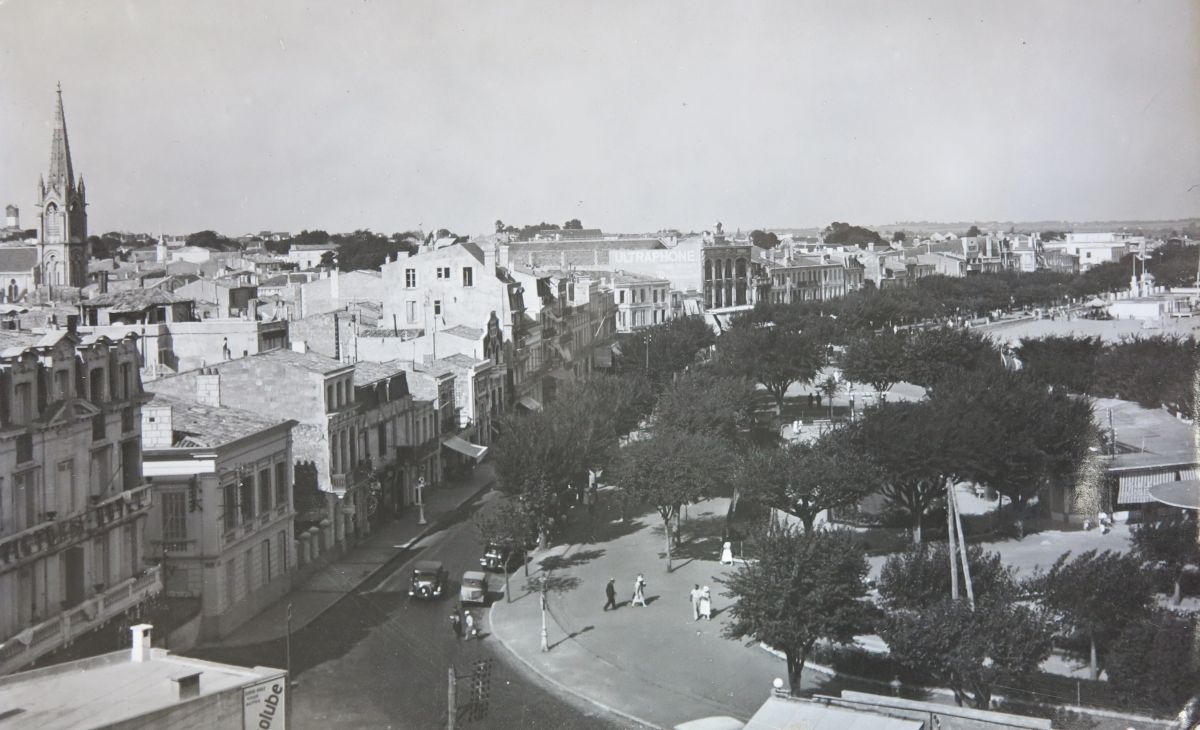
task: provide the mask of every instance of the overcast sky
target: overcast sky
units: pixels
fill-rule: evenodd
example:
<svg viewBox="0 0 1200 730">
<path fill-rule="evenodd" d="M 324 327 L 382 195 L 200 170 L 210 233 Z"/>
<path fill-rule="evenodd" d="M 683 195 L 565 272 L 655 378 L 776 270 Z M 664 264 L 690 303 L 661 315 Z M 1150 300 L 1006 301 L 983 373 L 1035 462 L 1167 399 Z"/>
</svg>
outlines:
<svg viewBox="0 0 1200 730">
<path fill-rule="evenodd" d="M 700 229 L 719 219 L 732 228 L 930 220 L 1140 219 L 1200 216 L 1200 4 L 1190 0 L 1139 2 L 796 2 L 442 2 L 224 2 L 0 0 L 0 65 L 5 71 L 0 103 L 0 201 L 20 204 L 24 225 L 34 226 L 36 181 L 47 166 L 55 82 L 62 82 L 75 170 L 87 178 L 91 229 L 178 232 L 372 228 L 387 232 L 419 227 L 486 233 L 497 218 L 516 225 L 573 218 L 607 230 Z"/>
</svg>

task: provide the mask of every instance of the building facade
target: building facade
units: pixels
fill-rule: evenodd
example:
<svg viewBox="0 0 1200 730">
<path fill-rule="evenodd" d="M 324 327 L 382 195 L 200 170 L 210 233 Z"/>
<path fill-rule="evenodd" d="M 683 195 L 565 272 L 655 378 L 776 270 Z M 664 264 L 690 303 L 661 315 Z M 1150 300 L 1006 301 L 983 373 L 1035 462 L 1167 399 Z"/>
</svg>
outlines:
<svg viewBox="0 0 1200 730">
<path fill-rule="evenodd" d="M 219 640 L 288 592 L 296 562 L 293 530 L 291 429 L 295 422 L 233 408 L 204 405 L 205 399 L 219 401 L 219 376 L 203 375 L 197 379 L 197 399 L 193 401 L 158 396 L 142 409 L 143 471 L 155 494 L 146 532 L 148 552 L 160 560 L 166 594 L 200 598 L 200 640 Z"/>
<path fill-rule="evenodd" d="M 159 568 L 147 566 L 142 544 L 152 496 L 142 477 L 140 430 L 142 391 L 138 370 L 139 356 L 132 336 L 116 342 L 102 336 L 81 337 L 69 330 L 54 330 L 43 336 L 4 332 L 0 342 L 0 504 L 0 673 L 20 668 L 119 616 L 161 589 Z"/>
<path fill-rule="evenodd" d="M 616 332 L 627 333 L 637 329 L 663 323 L 677 316 L 682 310 L 676 304 L 678 299 L 672 295 L 671 282 L 664 278 L 631 272 L 619 271 L 602 278 L 602 285 L 612 290 L 616 309 Z"/>
</svg>

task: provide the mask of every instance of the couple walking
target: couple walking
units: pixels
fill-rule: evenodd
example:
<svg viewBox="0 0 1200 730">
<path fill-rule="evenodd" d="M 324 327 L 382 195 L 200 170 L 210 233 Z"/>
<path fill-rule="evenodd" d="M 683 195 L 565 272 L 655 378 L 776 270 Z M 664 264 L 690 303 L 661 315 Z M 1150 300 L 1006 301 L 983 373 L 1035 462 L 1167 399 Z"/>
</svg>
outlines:
<svg viewBox="0 0 1200 730">
<path fill-rule="evenodd" d="M 711 620 L 711 596 L 709 587 L 705 585 L 702 589 L 699 584 L 695 584 L 693 589 L 690 593 L 690 597 L 692 604 L 694 621 L 698 621 L 702 618 L 706 620 Z"/>
<path fill-rule="evenodd" d="M 630 605 L 635 606 L 647 606 L 645 595 L 645 590 L 646 582 L 643 574 L 638 574 L 635 580 L 634 590 Z M 603 610 L 607 612 L 611 607 L 614 611 L 618 606 L 616 602 L 616 596 L 615 579 L 610 577 L 606 587 L 606 597 L 607 601 Z"/>
</svg>

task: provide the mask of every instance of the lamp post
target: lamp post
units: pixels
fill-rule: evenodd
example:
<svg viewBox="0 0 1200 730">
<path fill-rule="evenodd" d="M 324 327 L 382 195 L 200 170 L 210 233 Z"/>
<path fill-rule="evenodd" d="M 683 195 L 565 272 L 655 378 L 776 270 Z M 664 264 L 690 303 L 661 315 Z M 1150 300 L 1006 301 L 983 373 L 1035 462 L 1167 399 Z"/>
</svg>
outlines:
<svg viewBox="0 0 1200 730">
<path fill-rule="evenodd" d="M 287 604 L 286 619 L 285 648 L 285 668 L 287 675 L 287 681 L 288 685 L 285 697 L 285 721 L 290 728 L 291 713 L 290 711 L 292 688 L 296 685 L 293 681 L 291 663 L 291 626 L 293 615 L 292 603 Z"/>
<path fill-rule="evenodd" d="M 541 644 L 540 648 L 542 652 L 549 652 L 547 621 L 546 617 L 547 607 L 547 599 L 544 585 L 540 595 L 541 619 Z"/>
<path fill-rule="evenodd" d="M 419 511 L 418 525 L 426 525 L 427 523 L 424 511 L 424 492 L 426 485 L 425 479 L 423 476 L 418 479 L 416 486 L 417 492 L 417 500 Z"/>
</svg>

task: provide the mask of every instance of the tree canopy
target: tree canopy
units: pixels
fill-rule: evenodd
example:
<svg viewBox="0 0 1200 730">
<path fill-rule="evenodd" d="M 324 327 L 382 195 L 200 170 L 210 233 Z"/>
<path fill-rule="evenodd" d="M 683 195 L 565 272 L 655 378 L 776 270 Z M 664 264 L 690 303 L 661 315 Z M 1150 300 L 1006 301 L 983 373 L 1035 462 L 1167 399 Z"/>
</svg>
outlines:
<svg viewBox="0 0 1200 730">
<path fill-rule="evenodd" d="M 830 224 L 824 231 L 824 240 L 826 244 L 860 245 L 864 247 L 871 243 L 882 244 L 884 241 L 878 232 L 863 227 L 835 221 Z"/>
<path fill-rule="evenodd" d="M 825 343 L 814 335 L 779 326 L 763 326 L 744 319 L 722 335 L 717 344 L 717 352 L 719 363 L 725 372 L 742 375 L 763 386 L 772 395 L 781 413 L 787 389 L 795 382 L 810 382 L 825 364 L 826 356 Z"/>
<path fill-rule="evenodd" d="M 951 563 L 946 542 L 911 546 L 907 551 L 889 556 L 881 570 L 879 581 L 879 592 L 885 606 L 892 610 L 920 611 L 945 600 L 951 596 L 952 582 L 948 567 Z M 985 552 L 979 545 L 968 545 L 967 552 L 973 590 L 977 604 L 1009 599 L 1015 594 L 1018 586 L 1013 569 L 1003 564 L 999 553 Z M 960 584 L 964 586 L 966 575 L 959 562 L 955 562 Z"/>
<path fill-rule="evenodd" d="M 716 341 L 716 336 L 709 324 L 699 314 L 674 318 L 662 323 L 619 336 L 617 348 L 620 352 L 617 361 L 622 371 L 641 371 L 654 382 L 660 385 L 695 364 L 699 355 L 707 351 Z"/>
<path fill-rule="evenodd" d="M 240 250 L 241 246 L 237 241 L 228 238 L 211 230 L 205 230 L 189 234 L 186 238 L 186 245 L 209 249 L 219 251 L 235 251 Z"/>
<path fill-rule="evenodd" d="M 866 603 L 862 600 L 866 593 L 865 579 L 868 567 L 862 548 L 851 534 L 839 531 L 803 532 L 783 528 L 763 532 L 754 539 L 754 548 L 760 559 L 745 565 L 724 581 L 729 596 L 736 599 L 729 611 L 732 618 L 723 631 L 726 637 L 764 642 L 785 654 L 789 680 L 793 693 L 799 690 L 802 671 L 815 643 L 822 640 L 845 644 L 851 643 L 855 635 L 864 631 L 869 619 Z"/>
<path fill-rule="evenodd" d="M 856 337 L 849 342 L 843 355 L 841 364 L 843 375 L 852 382 L 868 384 L 881 396 L 894 385 L 902 380 L 906 371 L 904 364 L 907 353 L 907 337 L 903 334 L 885 332 L 881 334 Z"/>
<path fill-rule="evenodd" d="M 1160 565 L 1173 582 L 1174 588 L 1172 601 L 1178 606 L 1182 598 L 1181 584 L 1182 576 L 1187 565 L 1200 563 L 1200 541 L 1197 519 L 1175 513 L 1157 520 L 1152 520 L 1134 527 L 1132 537 L 1135 552 L 1145 561 Z"/>
<path fill-rule="evenodd" d="M 741 440 L 743 433 L 750 429 L 754 413 L 754 385 L 744 378 L 725 376 L 703 370 L 685 373 L 664 389 L 658 398 L 655 414 L 655 427 L 715 436 L 732 445 Z"/>
</svg>

